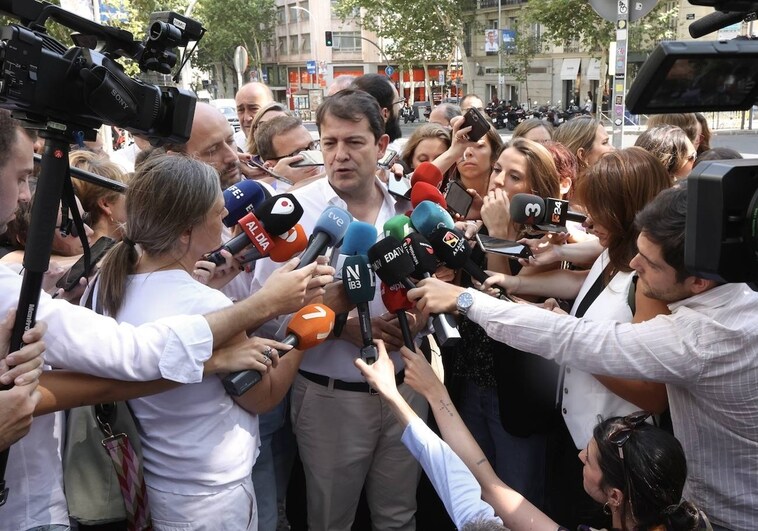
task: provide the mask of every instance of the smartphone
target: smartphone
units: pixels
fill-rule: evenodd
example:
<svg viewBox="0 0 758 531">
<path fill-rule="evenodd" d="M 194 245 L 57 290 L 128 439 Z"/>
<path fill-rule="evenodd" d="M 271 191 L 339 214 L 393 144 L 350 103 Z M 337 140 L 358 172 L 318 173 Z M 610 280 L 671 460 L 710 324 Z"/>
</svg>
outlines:
<svg viewBox="0 0 758 531">
<path fill-rule="evenodd" d="M 290 185 L 295 184 L 291 180 L 283 176 L 277 174 L 260 162 L 257 155 L 249 161 L 247 161 L 247 165 L 253 167 L 262 171 L 268 175 L 286 184 Z"/>
<path fill-rule="evenodd" d="M 377 164 L 381 167 L 387 169 L 391 168 L 395 162 L 398 157 L 398 153 L 394 150 L 390 149 L 387 149 L 384 156 L 380 159 Z"/>
<path fill-rule="evenodd" d="M 303 157 L 301 161 L 294 162 L 289 166 L 294 167 L 317 166 L 324 165 L 324 160 L 322 152 L 317 150 L 307 150 L 297 153 Z"/>
<path fill-rule="evenodd" d="M 467 215 L 473 201 L 473 197 L 468 193 L 463 185 L 456 181 L 451 181 L 445 194 L 445 198 L 449 210 L 464 217 Z"/>
<path fill-rule="evenodd" d="M 103 236 L 90 246 L 90 267 L 86 269 L 84 254 L 79 259 L 56 283 L 56 287 L 62 288 L 66 291 L 70 291 L 79 284 L 80 279 L 88 277 L 94 267 L 103 257 L 108 250 L 115 244 L 115 240 L 105 236 Z"/>
<path fill-rule="evenodd" d="M 504 255 L 514 259 L 522 258 L 527 259 L 533 256 L 533 254 L 528 246 L 515 241 L 497 238 L 482 234 L 477 234 L 476 237 L 478 245 L 484 252 Z"/>
<path fill-rule="evenodd" d="M 390 175 L 387 184 L 389 193 L 396 197 L 403 199 L 410 199 L 411 181 L 408 176 L 403 176 L 399 178 L 394 175 Z"/>
<path fill-rule="evenodd" d="M 462 127 L 466 127 L 471 126 L 472 128 L 468 135 L 468 140 L 475 142 L 482 138 L 487 133 L 490 128 L 490 123 L 482 113 L 476 107 L 471 107 L 464 115 L 464 122 Z"/>
</svg>

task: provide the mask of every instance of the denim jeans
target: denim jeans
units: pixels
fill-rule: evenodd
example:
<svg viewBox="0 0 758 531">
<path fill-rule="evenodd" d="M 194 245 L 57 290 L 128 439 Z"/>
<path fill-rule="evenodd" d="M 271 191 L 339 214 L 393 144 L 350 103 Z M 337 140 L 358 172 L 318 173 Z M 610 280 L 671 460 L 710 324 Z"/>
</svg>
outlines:
<svg viewBox="0 0 758 531">
<path fill-rule="evenodd" d="M 272 442 L 275 434 L 284 424 L 288 401 L 286 398 L 272 410 L 259 416 L 260 450 L 252 471 L 252 479 L 256 497 L 258 512 L 258 531 L 276 531 L 278 515 L 277 500 L 277 480 L 275 466 L 275 448 Z"/>
<path fill-rule="evenodd" d="M 26 530 L 29 531 L 70 531 L 71 529 L 68 525 L 54 524 L 50 525 L 39 526 Z"/>
<path fill-rule="evenodd" d="M 537 507 L 542 508 L 544 502 L 546 435 L 537 434 L 526 437 L 517 437 L 507 433 L 501 425 L 498 396 L 496 388 L 481 388 L 469 380 L 463 386 L 460 399 L 459 410 L 461 417 L 490 462 L 500 479 L 524 496 Z"/>
</svg>

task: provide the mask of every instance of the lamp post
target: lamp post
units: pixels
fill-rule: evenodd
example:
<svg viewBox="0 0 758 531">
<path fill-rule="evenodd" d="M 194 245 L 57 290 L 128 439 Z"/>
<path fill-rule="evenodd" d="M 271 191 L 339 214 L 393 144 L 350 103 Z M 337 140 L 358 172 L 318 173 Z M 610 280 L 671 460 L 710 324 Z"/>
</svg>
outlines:
<svg viewBox="0 0 758 531">
<path fill-rule="evenodd" d="M 504 89 L 503 85 L 504 83 L 504 78 L 502 60 L 502 0 L 498 0 L 498 26 L 497 30 L 498 52 L 498 84 L 499 88 L 498 93 L 498 100 L 502 102 Z"/>
<path fill-rule="evenodd" d="M 290 6 L 290 10 L 299 10 L 303 11 L 308 14 L 309 18 L 309 33 L 311 41 L 311 46 L 315 56 L 316 66 L 316 83 L 319 87 L 321 86 L 319 78 L 320 72 L 320 66 L 318 52 L 318 46 L 317 41 L 314 40 L 315 28 L 315 22 L 311 13 L 308 9 L 300 6 Z"/>
</svg>

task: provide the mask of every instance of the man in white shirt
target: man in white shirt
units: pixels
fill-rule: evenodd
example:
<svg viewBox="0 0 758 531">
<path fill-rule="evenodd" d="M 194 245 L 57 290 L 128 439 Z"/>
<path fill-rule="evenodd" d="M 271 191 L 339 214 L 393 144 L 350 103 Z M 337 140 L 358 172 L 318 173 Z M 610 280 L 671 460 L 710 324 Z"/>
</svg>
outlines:
<svg viewBox="0 0 758 531">
<path fill-rule="evenodd" d="M 251 132 L 252 123 L 258 111 L 263 107 L 274 101 L 273 95 L 271 89 L 265 84 L 258 82 L 249 82 L 241 87 L 235 95 L 235 99 L 237 114 L 241 127 L 240 131 L 234 134 L 234 139 L 236 144 L 241 150 L 245 151 L 247 140 Z"/>
<path fill-rule="evenodd" d="M 758 342 L 758 295 L 745 284 L 723 284 L 691 274 L 684 267 L 685 224 L 687 212 L 687 189 L 681 186 L 664 191 L 637 216 L 639 252 L 631 262 L 639 277 L 637 285 L 646 295 L 667 302 L 672 313 L 639 324 L 592 321 L 554 313 L 529 305 L 498 300 L 483 293 L 444 284 L 433 279 L 423 281 L 409 295 L 423 311 L 435 313 L 458 310 L 485 329 L 492 338 L 591 373 L 666 383 L 674 431 L 684 448 L 689 472 L 684 496 L 707 514 L 716 529 L 743 531 L 758 529 Z"/>
<path fill-rule="evenodd" d="M 362 488 L 365 484 L 373 529 L 414 530 L 415 495 L 419 474 L 418 464 L 401 442 L 402 428 L 392 416 L 386 403 L 373 393 L 354 364 L 362 344 L 357 315 L 351 314 L 340 338 L 333 338 L 310 350 L 292 387 L 292 422 L 306 476 L 308 515 L 308 528 L 314 531 L 346 531 L 351 529 Z M 375 99 L 361 91 L 343 90 L 325 100 L 316 114 L 327 175 L 293 192 L 305 211 L 300 223 L 309 234 L 323 210 L 332 205 L 348 210 L 354 218 L 374 225 L 380 234 L 384 223 L 396 214 L 405 212 L 409 205 L 392 197 L 375 175 L 376 166 L 388 143 L 381 111 Z M 398 369 L 397 380 L 403 381 L 402 358 L 397 350 L 403 343 L 395 314 L 389 314 L 382 302 L 377 281 L 377 293 L 369 305 L 374 339 L 384 340 Z M 420 415 L 426 414 L 424 399 L 402 383 L 399 391 Z M 325 303 L 338 313 L 348 308 L 331 291 L 344 293 L 341 284 L 331 285 Z M 258 261 L 253 282 L 255 288 L 277 265 L 269 260 Z"/>
</svg>

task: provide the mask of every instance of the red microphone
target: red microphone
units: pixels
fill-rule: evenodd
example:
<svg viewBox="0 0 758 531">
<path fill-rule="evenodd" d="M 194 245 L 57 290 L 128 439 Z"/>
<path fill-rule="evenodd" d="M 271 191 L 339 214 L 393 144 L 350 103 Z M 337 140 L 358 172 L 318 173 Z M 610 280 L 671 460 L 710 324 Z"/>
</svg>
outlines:
<svg viewBox="0 0 758 531">
<path fill-rule="evenodd" d="M 411 177 L 411 186 L 415 187 L 417 183 L 424 182 L 429 184 L 438 189 L 443 179 L 442 171 L 429 161 L 424 161 L 415 169 Z"/>
<path fill-rule="evenodd" d="M 300 350 L 306 350 L 322 343 L 330 334 L 334 325 L 335 315 L 330 308 L 322 304 L 310 304 L 300 309 L 292 318 L 287 328 L 287 335 L 281 342 Z M 230 373 L 222 381 L 227 392 L 234 396 L 240 396 L 260 381 L 262 377 L 259 371 L 252 370 Z M 287 352 L 279 352 L 280 357 Z"/>
<path fill-rule="evenodd" d="M 410 197 L 411 203 L 414 208 L 420 203 L 425 200 L 428 200 L 439 205 L 444 209 L 447 209 L 447 203 L 445 197 L 437 188 L 426 182 L 422 181 L 413 186 L 411 190 L 411 195 Z"/>
<path fill-rule="evenodd" d="M 382 282 L 381 287 L 381 294 L 382 300 L 386 308 L 391 312 L 397 315 L 402 333 L 405 346 L 415 352 L 415 346 L 407 318 L 406 310 L 412 310 L 414 305 L 407 297 L 407 289 L 401 284 L 395 284 L 389 286 Z"/>
</svg>

